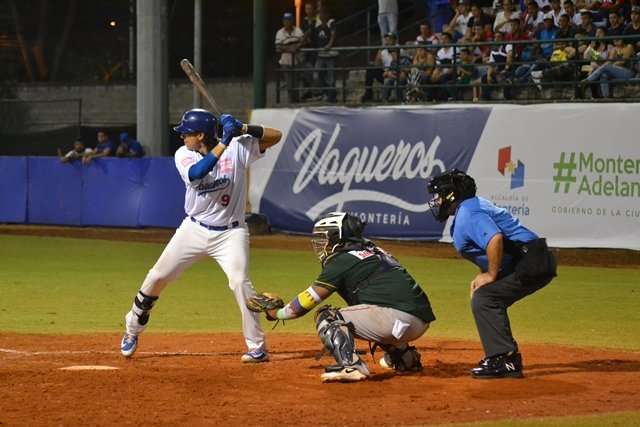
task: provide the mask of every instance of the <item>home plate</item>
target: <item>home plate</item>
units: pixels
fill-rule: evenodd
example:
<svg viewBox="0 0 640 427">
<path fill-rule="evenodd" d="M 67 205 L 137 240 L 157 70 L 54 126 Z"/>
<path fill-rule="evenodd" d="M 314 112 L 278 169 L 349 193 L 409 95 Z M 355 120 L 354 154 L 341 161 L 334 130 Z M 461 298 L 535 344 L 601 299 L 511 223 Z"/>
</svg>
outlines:
<svg viewBox="0 0 640 427">
<path fill-rule="evenodd" d="M 73 371 L 90 370 L 115 370 L 120 369 L 117 367 L 101 365 L 73 365 L 75 366 L 71 366 L 59 368 L 61 370 Z"/>
</svg>

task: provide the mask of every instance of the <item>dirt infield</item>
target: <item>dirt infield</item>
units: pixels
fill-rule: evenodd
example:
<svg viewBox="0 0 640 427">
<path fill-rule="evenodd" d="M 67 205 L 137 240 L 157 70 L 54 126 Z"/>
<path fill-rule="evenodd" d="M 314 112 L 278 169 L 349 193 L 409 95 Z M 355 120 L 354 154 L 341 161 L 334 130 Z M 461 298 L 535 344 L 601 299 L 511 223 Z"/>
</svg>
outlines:
<svg viewBox="0 0 640 427">
<path fill-rule="evenodd" d="M 526 378 L 503 380 L 473 380 L 467 374 L 482 352 L 476 343 L 422 339 L 417 342 L 425 368 L 423 373 L 399 376 L 375 366 L 369 354 L 364 356 L 374 375 L 370 380 L 353 384 L 321 384 L 319 377 L 323 366 L 333 362 L 328 355 L 317 361 L 314 356 L 321 346 L 315 335 L 271 335 L 272 362 L 256 365 L 242 365 L 239 360 L 243 344 L 240 334 L 183 335 L 147 334 L 142 337 L 139 352 L 129 361 L 117 352 L 119 337 L 115 334 L 91 336 L 52 336 L 0 334 L 0 425 L 251 425 L 279 426 L 288 425 L 423 425 L 453 422 L 559 415 L 574 415 L 640 409 L 640 353 L 553 346 L 523 345 Z M 75 365 L 101 365 L 120 368 L 116 370 L 64 371 L 59 369 Z"/>
<path fill-rule="evenodd" d="M 26 235 L 82 238 L 125 241 L 167 243 L 175 231 L 170 229 L 136 229 L 63 227 L 24 225 L 0 225 L 0 235 Z M 559 249 L 554 249 L 560 264 L 565 265 L 610 267 L 623 267 L 640 268 L 640 251 L 616 249 Z M 403 255 L 420 256 L 440 258 L 460 258 L 450 244 L 430 242 L 420 242 L 384 240 L 376 240 L 380 245 L 398 256 Z M 268 235 L 251 235 L 251 246 L 257 248 L 266 248 L 296 250 L 310 250 L 309 237 L 294 235 L 273 233 Z"/>
</svg>

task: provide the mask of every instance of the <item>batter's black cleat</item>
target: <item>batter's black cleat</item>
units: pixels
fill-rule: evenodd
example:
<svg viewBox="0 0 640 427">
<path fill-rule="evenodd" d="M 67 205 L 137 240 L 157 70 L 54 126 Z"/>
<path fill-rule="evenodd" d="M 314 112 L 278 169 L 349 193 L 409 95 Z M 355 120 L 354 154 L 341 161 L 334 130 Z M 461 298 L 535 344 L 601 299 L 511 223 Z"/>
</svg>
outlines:
<svg viewBox="0 0 640 427">
<path fill-rule="evenodd" d="M 521 354 L 517 352 L 511 352 L 504 354 L 498 355 L 483 359 L 476 368 L 471 369 L 471 376 L 476 379 L 487 379 L 510 378 L 522 378 L 523 376 L 522 370 L 523 370 Z"/>
</svg>

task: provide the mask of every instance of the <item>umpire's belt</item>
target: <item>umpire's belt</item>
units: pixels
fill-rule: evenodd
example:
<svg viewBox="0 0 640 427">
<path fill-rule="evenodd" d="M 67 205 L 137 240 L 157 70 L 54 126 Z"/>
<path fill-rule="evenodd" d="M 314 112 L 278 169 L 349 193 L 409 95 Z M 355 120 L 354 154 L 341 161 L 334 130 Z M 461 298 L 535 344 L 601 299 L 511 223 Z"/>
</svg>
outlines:
<svg viewBox="0 0 640 427">
<path fill-rule="evenodd" d="M 222 231 L 233 228 L 237 227 L 240 223 L 237 221 L 232 222 L 230 225 L 226 226 L 213 226 L 205 224 L 199 221 L 192 217 L 190 217 L 191 221 L 209 230 L 214 231 Z"/>
</svg>

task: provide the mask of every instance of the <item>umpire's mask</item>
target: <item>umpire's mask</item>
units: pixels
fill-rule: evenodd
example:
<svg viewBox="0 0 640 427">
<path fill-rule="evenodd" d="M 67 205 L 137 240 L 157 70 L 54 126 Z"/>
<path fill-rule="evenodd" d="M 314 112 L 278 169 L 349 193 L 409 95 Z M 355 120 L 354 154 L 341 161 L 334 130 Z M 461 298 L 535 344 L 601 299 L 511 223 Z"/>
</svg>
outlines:
<svg viewBox="0 0 640 427">
<path fill-rule="evenodd" d="M 430 209 L 435 218 L 440 222 L 445 222 L 449 216 L 453 214 L 453 211 L 458 204 L 464 200 L 475 196 L 476 192 L 476 184 L 472 177 L 457 169 L 451 169 L 431 179 L 427 186 L 427 190 L 435 196 L 429 202 Z"/>
</svg>

